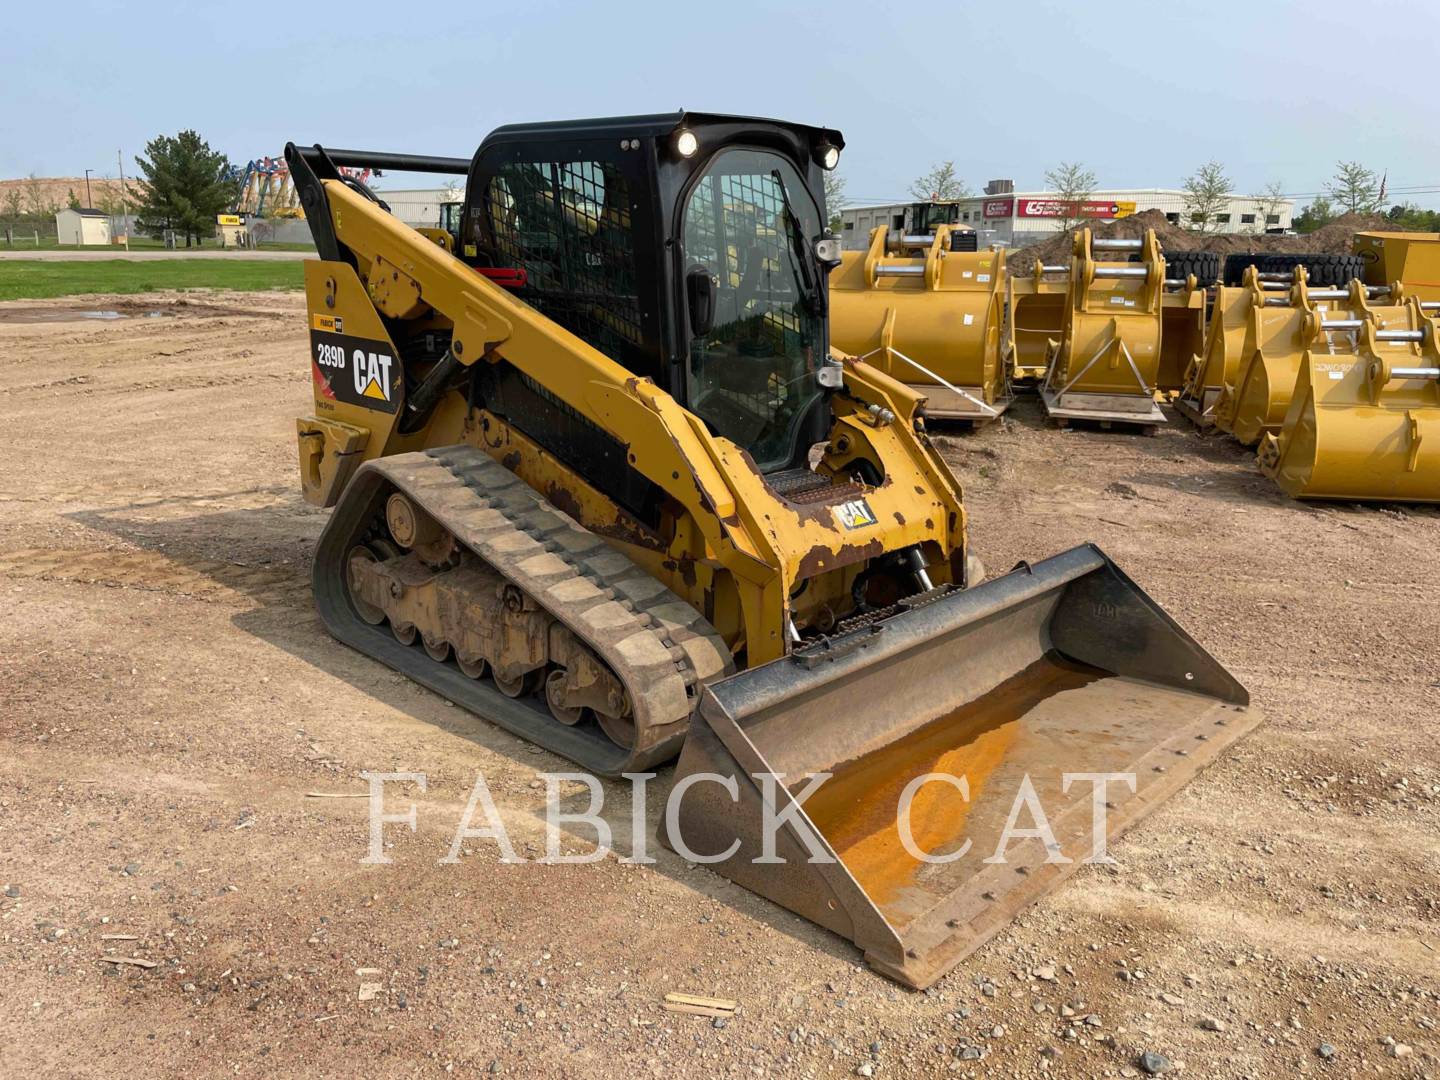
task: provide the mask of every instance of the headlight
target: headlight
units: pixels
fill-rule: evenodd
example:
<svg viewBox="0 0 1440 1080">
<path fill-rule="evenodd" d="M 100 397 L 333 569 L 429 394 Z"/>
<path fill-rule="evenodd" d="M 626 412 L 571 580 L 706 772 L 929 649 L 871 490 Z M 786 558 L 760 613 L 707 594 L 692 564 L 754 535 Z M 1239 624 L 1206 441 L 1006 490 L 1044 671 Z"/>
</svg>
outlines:
<svg viewBox="0 0 1440 1080">
<path fill-rule="evenodd" d="M 834 170 L 838 165 L 840 151 L 838 147 L 828 143 L 823 143 L 817 150 L 818 161 L 825 170 Z"/>
<path fill-rule="evenodd" d="M 676 137 L 675 146 L 678 153 L 685 158 L 691 158 L 698 150 L 698 138 L 694 133 L 688 130 L 682 130 Z"/>
</svg>

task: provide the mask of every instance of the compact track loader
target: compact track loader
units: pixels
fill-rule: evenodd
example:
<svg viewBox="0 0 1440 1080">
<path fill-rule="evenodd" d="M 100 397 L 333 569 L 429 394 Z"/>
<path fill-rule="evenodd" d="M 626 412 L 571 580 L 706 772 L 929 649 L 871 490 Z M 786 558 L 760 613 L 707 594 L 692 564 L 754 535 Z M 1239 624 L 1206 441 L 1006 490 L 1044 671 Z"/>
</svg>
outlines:
<svg viewBox="0 0 1440 1080">
<path fill-rule="evenodd" d="M 1334 353 L 1314 340 L 1303 356 L 1281 430 L 1263 435 L 1258 453 L 1260 468 L 1294 498 L 1360 501 L 1440 502 L 1440 349 L 1437 344 L 1436 302 L 1413 297 L 1398 307 L 1366 309 L 1357 296 L 1356 311 L 1341 319 L 1333 313 L 1319 323 L 1320 336 L 1336 333 L 1353 335 L 1353 346 Z M 1356 281 L 1351 288 L 1357 295 L 1365 288 Z"/>
<path fill-rule="evenodd" d="M 1160 363 L 1165 264 L 1153 230 L 1147 230 L 1143 238 L 1095 238 L 1087 227 L 1076 232 L 1070 266 L 1063 327 L 1058 342 L 1050 343 L 1040 395 L 1048 416 L 1061 422 L 1076 419 L 1115 422 L 1151 428 L 1167 421 L 1155 401 Z M 1114 253 L 1135 254 L 1139 261 L 1106 261 L 1105 256 Z"/>
<path fill-rule="evenodd" d="M 874 228 L 866 252 L 845 252 L 829 280 L 831 344 L 907 384 L 926 397 L 926 415 L 932 418 L 982 423 L 1000 417 L 1012 401 L 1008 379 L 998 357 L 1006 261 L 1003 251 L 958 251 L 952 241 L 974 236 L 941 224 L 933 234 L 901 235 L 890 251 L 885 227 Z"/>
<path fill-rule="evenodd" d="M 1094 835 L 1115 836 L 1257 722 L 1244 689 L 1096 548 L 1086 545 L 981 584 L 967 554 L 962 494 L 924 431 L 921 394 L 867 362 L 830 355 L 828 273 L 840 264 L 838 243 L 824 231 L 823 176 L 844 145 L 837 131 L 752 118 L 686 113 L 501 127 L 467 160 L 287 146 L 287 156 L 320 256 L 305 265 L 315 411 L 297 421 L 303 494 L 334 511 L 317 544 L 313 574 L 319 614 L 334 636 L 466 708 L 605 777 L 644 771 L 680 753 L 663 839 L 674 849 L 858 943 L 874 966 L 913 986 L 927 986 L 1087 857 Z M 458 232 L 410 229 L 343 166 L 466 175 Z M 1010 805 L 1027 792 L 1041 799 L 1061 852 L 1007 826 Z M 1102 803 L 1086 775 L 1121 772 Z"/>
</svg>

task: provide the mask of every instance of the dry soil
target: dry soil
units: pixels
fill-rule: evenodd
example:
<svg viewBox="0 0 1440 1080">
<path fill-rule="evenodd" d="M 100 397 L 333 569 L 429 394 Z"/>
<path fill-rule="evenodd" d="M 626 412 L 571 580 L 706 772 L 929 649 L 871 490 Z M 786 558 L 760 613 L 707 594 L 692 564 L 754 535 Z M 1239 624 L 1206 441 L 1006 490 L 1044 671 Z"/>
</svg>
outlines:
<svg viewBox="0 0 1440 1080">
<path fill-rule="evenodd" d="M 1266 724 L 1113 848 L 1118 866 L 1085 868 L 926 994 L 905 991 L 869 972 L 849 944 L 662 850 L 655 865 L 500 865 L 493 844 L 475 840 L 457 865 L 439 865 L 476 773 L 482 770 L 523 855 L 544 851 L 542 772 L 566 767 L 329 639 L 308 601 L 309 552 L 326 517 L 298 495 L 293 418 L 309 408 L 303 306 L 297 294 L 194 295 L 0 304 L 0 1026 L 8 1075 L 560 1075 L 1133 1077 L 1146 1050 L 1197 1077 L 1435 1076 L 1439 1070 L 1440 764 L 1437 760 L 1440 513 L 1422 508 L 1299 505 L 1280 496 L 1238 446 L 1174 422 L 1156 437 L 1046 429 L 1028 402 L 990 430 L 939 438 L 965 487 L 975 549 L 993 570 L 1094 539 L 1250 687 Z M 387 829 L 391 865 L 365 865 L 367 801 L 307 796 L 363 793 L 360 770 L 424 771 L 429 787 L 390 785 L 393 807 L 417 806 L 419 830 Z M 662 1011 L 669 990 L 736 999 L 728 1022 Z M 629 797 L 613 787 L 607 816 L 624 826 Z M 108 308 L 127 317 L 85 320 L 78 312 Z"/>
</svg>

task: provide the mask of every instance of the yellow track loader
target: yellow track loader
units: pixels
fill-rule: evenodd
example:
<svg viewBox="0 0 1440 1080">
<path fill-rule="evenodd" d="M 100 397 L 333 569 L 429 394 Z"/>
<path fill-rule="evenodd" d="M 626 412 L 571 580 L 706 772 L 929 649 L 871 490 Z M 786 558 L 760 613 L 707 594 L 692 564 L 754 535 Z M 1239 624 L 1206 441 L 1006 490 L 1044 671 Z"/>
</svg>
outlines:
<svg viewBox="0 0 1440 1080">
<path fill-rule="evenodd" d="M 1147 230 L 1143 238 L 1095 238 L 1087 227 L 1076 232 L 1069 274 L 1063 326 L 1058 343 L 1051 343 L 1040 394 L 1047 415 L 1062 423 L 1074 419 L 1115 422 L 1151 428 L 1167 421 L 1155 400 L 1159 374 L 1165 265 L 1154 230 Z M 1138 261 L 1106 261 L 1106 255 L 1136 256 Z"/>
<path fill-rule="evenodd" d="M 1354 312 L 1326 314 L 1317 327 L 1317 338 L 1304 354 L 1280 431 L 1263 435 L 1258 454 L 1260 467 L 1290 496 L 1305 499 L 1440 502 L 1440 348 L 1437 344 L 1436 302 L 1413 297 L 1401 306 L 1367 310 L 1357 295 Z M 1326 349 L 1319 339 L 1337 334 L 1353 335 L 1352 344 L 1342 350 Z M 1351 290 L 1358 294 L 1365 288 L 1356 281 Z"/>
<path fill-rule="evenodd" d="M 831 345 L 875 366 L 925 396 L 927 417 L 985 423 L 1001 415 L 1010 405 L 1009 381 L 998 357 L 1006 258 L 1003 251 L 954 251 L 952 241 L 964 235 L 941 224 L 933 234 L 900 235 L 896 251 L 887 250 L 887 229 L 874 228 L 867 252 L 843 252 L 841 264 L 829 277 Z"/>
<path fill-rule="evenodd" d="M 335 637 L 484 718 L 606 777 L 641 772 L 680 754 L 662 839 L 674 849 L 858 943 L 873 966 L 912 986 L 927 986 L 1082 862 L 1094 836 L 1112 836 L 1167 797 L 1258 720 L 1241 686 L 1094 546 L 1086 545 L 979 584 L 968 557 L 961 493 L 923 428 L 922 395 L 868 363 L 830 354 L 828 275 L 840 262 L 838 241 L 824 230 L 823 176 L 845 145 L 836 131 L 745 117 L 682 113 L 501 127 L 468 160 L 287 146 L 287 157 L 320 255 L 304 267 L 315 410 L 297 421 L 304 496 L 334 510 L 317 544 L 313 573 L 319 615 Z M 410 229 L 343 166 L 465 175 L 458 231 Z M 1037 804 L 1046 813 L 1056 846 L 1028 829 Z M 1124 773 L 1102 799 L 1090 775 Z"/>
</svg>

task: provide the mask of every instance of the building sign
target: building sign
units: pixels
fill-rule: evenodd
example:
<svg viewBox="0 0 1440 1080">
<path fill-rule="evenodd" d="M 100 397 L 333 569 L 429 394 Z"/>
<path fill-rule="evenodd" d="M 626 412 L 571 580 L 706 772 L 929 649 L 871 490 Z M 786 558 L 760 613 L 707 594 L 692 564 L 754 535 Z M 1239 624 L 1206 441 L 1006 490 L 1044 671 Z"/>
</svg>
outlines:
<svg viewBox="0 0 1440 1080">
<path fill-rule="evenodd" d="M 1041 217 L 1056 218 L 1069 216 L 1087 218 L 1120 218 L 1135 214 L 1136 206 L 1135 201 L 1087 201 L 1070 205 L 1064 200 L 1053 198 L 1023 198 L 1018 200 L 1017 212 L 1020 217 Z M 1067 207 L 1074 207 L 1067 215 Z"/>
<path fill-rule="evenodd" d="M 242 225 L 241 216 L 233 214 L 221 214 L 217 216 L 217 224 L 224 226 L 237 226 Z"/>
<path fill-rule="evenodd" d="M 983 216 L 987 218 L 1000 218 L 1009 217 L 1013 214 L 1014 202 L 1013 198 L 986 200 L 983 205 Z"/>
</svg>

